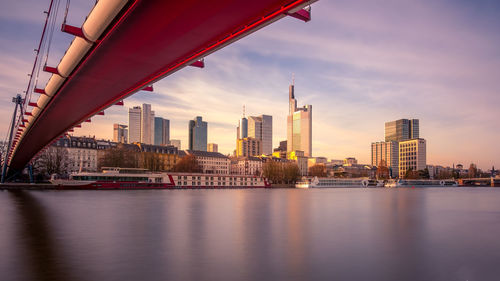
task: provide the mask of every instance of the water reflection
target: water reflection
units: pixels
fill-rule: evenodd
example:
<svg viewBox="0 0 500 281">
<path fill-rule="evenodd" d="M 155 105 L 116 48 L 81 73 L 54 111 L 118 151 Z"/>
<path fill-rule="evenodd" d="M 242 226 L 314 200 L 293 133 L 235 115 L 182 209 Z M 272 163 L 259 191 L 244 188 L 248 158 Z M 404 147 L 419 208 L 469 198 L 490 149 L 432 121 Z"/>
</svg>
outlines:
<svg viewBox="0 0 500 281">
<path fill-rule="evenodd" d="M 22 253 L 22 260 L 26 267 L 26 272 L 30 275 L 32 280 L 50 281 L 77 280 L 84 280 L 79 276 L 74 276 L 68 267 L 65 263 L 66 259 L 63 255 L 59 244 L 54 238 L 51 227 L 52 224 L 46 213 L 44 206 L 29 192 L 21 191 L 8 192 L 14 202 L 19 216 L 18 223 L 17 235 L 22 238 L 23 243 L 20 243 L 18 250 Z"/>
<path fill-rule="evenodd" d="M 34 192 L 0 193 L 0 280 L 230 280 L 497 280 L 500 272 L 497 262 L 500 258 L 500 189 L 457 189 L 401 189 L 395 190 L 373 189 L 275 190 L 222 190 L 63 192 Z"/>
</svg>

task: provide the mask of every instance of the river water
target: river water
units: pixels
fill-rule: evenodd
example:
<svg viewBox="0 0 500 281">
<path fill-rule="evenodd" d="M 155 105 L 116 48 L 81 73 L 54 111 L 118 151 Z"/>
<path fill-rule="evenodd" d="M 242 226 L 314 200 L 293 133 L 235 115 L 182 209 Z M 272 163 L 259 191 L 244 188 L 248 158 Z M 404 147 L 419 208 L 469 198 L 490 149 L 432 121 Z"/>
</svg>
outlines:
<svg viewBox="0 0 500 281">
<path fill-rule="evenodd" d="M 383 280 L 500 280 L 500 188 L 465 188 L 371 189 L 353 188 L 349 189 L 325 189 L 168 190 L 118 191 L 46 191 L 0 192 L 0 280 L 107 280 Z"/>
</svg>

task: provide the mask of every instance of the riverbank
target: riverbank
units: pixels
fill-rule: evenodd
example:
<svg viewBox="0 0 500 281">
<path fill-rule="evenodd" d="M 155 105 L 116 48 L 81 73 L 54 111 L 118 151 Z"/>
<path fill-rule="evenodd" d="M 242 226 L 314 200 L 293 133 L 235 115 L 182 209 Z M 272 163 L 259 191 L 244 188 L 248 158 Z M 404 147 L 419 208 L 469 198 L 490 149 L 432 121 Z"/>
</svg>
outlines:
<svg viewBox="0 0 500 281">
<path fill-rule="evenodd" d="M 107 189 L 101 188 L 94 188 L 90 189 L 88 188 L 70 187 L 66 186 L 64 187 L 56 185 L 49 183 L 32 183 L 34 184 L 26 183 L 5 183 L 0 185 L 0 190 L 12 190 L 10 191 L 19 190 L 59 190 L 63 189 L 66 190 L 70 189 L 75 190 L 134 190 L 134 188 Z M 275 184 L 268 188 L 295 188 L 295 184 Z M 202 188 L 205 189 L 247 189 L 253 187 L 232 187 L 222 188 L 218 187 L 216 188 Z M 159 188 L 162 189 L 197 189 L 195 188 Z M 142 189 L 149 189 L 147 188 L 139 188 Z M 261 187 L 254 187 L 257 188 L 263 188 Z M 153 189 L 159 189 L 157 188 L 150 188 Z"/>
</svg>

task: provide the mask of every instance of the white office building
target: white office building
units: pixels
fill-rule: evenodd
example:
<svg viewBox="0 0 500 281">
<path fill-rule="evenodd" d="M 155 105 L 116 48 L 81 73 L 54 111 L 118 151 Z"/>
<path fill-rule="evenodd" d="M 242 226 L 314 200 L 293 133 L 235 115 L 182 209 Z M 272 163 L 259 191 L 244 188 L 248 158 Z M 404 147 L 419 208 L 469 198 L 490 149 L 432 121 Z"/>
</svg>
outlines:
<svg viewBox="0 0 500 281">
<path fill-rule="evenodd" d="M 399 142 L 399 177 L 403 178 L 406 172 L 410 169 L 413 171 L 424 170 L 426 167 L 426 143 L 425 139 L 418 138 L 420 139 L 415 139 Z"/>
</svg>

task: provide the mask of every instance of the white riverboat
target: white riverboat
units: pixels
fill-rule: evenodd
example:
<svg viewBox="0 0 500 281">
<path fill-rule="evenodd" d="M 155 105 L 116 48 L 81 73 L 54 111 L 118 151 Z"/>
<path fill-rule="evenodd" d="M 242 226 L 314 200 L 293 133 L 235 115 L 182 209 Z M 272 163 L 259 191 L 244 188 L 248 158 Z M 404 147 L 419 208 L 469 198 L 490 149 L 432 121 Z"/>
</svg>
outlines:
<svg viewBox="0 0 500 281">
<path fill-rule="evenodd" d="M 212 174 L 190 173 L 156 172 L 150 172 L 144 169 L 126 168 L 103 168 L 103 172 L 81 172 L 70 175 L 69 179 L 51 179 L 51 183 L 63 189 L 73 189 L 77 188 L 82 189 L 209 189 L 232 188 L 262 188 L 271 187 L 268 181 L 262 177 L 246 175 L 230 175 Z"/>
<path fill-rule="evenodd" d="M 458 182 L 452 179 L 448 180 L 434 180 L 414 179 L 391 179 L 386 182 L 385 187 L 429 187 L 434 186 L 432 187 L 441 186 L 446 187 L 454 186 L 458 186 Z"/>
<path fill-rule="evenodd" d="M 374 187 L 382 185 L 383 187 L 383 180 L 381 183 L 378 181 L 365 178 L 320 178 L 316 177 L 312 178 L 308 178 L 304 177 L 300 181 L 296 183 L 295 188 L 337 188 L 362 187 Z"/>
</svg>

